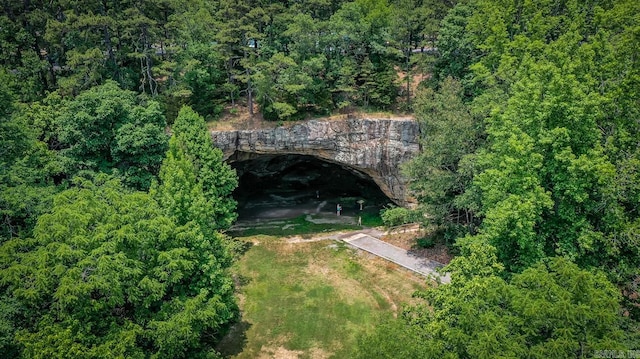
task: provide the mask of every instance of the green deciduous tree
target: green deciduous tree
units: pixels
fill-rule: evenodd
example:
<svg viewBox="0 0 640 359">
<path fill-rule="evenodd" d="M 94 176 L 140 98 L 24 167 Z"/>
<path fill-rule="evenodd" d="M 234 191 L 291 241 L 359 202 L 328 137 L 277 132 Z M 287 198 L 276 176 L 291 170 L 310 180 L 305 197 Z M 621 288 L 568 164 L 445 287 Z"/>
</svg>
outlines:
<svg viewBox="0 0 640 359">
<path fill-rule="evenodd" d="M 64 147 L 62 151 L 65 157 L 69 159 L 67 173 L 74 174 L 81 170 L 86 170 L 110 172 L 116 168 L 124 182 L 134 188 L 147 189 L 153 177 L 158 173 L 159 167 L 166 149 L 168 139 L 165 133 L 165 120 L 158 103 L 151 101 L 146 102 L 138 101 L 133 92 L 120 89 L 114 81 L 108 81 L 104 84 L 88 90 L 69 102 L 62 110 L 58 123 L 58 138 Z"/>
<path fill-rule="evenodd" d="M 100 175 L 92 181 L 77 178 L 76 187 L 58 195 L 50 212 L 39 217 L 32 239 L 11 239 L 0 247 L 1 258 L 0 285 L 3 292 L 2 307 L 11 309 L 3 313 L 2 323 L 6 324 L 6 316 L 11 317 L 15 328 L 0 327 L 3 340 L 9 340 L 6 332 L 15 332 L 11 339 L 26 357 L 42 358 L 53 357 L 199 357 L 213 353 L 212 346 L 222 327 L 235 317 L 237 309 L 233 297 L 233 284 L 216 254 L 219 250 L 219 237 L 206 236 L 195 222 L 178 224 L 146 193 L 128 191 L 117 182 Z"/>
<path fill-rule="evenodd" d="M 469 172 L 461 167 L 463 157 L 472 153 L 482 145 L 482 122 L 471 114 L 469 106 L 463 102 L 463 90 L 459 81 L 448 76 L 440 85 L 440 89 L 436 92 L 429 88 L 423 89 L 418 95 L 415 106 L 416 116 L 420 122 L 421 132 L 421 153 L 404 167 L 404 171 L 411 180 L 411 187 L 418 201 L 423 205 L 425 216 L 430 222 L 446 229 L 451 226 L 467 226 L 468 230 L 472 230 L 475 224 L 474 211 L 478 209 L 476 204 L 466 202 L 462 195 L 470 184 L 471 176 Z"/>
<path fill-rule="evenodd" d="M 566 259 L 559 257 L 549 258 L 532 266 L 509 280 L 499 277 L 502 268 L 497 262 L 496 251 L 492 246 L 475 242 L 462 250 L 463 255 L 454 259 L 448 267 L 451 274 L 451 284 L 441 285 L 422 294 L 429 305 L 413 307 L 406 310 L 401 318 L 378 328 L 374 334 L 361 340 L 357 357 L 395 358 L 397 353 L 410 353 L 412 357 L 431 358 L 493 358 L 500 357 L 561 358 L 591 357 L 598 350 L 618 350 L 628 348 L 621 326 L 624 319 L 619 313 L 620 294 L 602 273 L 583 270 Z"/>
<path fill-rule="evenodd" d="M 591 72 L 599 66 L 599 33 L 583 44 L 581 31 L 594 31 L 584 20 L 577 4 L 558 9 L 552 7 L 522 8 L 528 27 L 512 23 L 510 18 L 490 4 L 480 3 L 481 10 L 491 13 L 501 34 L 493 33 L 482 43 L 489 55 L 473 66 L 485 84 L 498 88 L 508 89 L 509 97 L 504 103 L 494 102 L 487 126 L 490 147 L 475 158 L 482 171 L 474 180 L 482 196 L 484 221 L 483 232 L 499 250 L 501 259 L 512 269 L 520 269 L 546 255 L 560 254 L 573 259 L 585 266 L 599 266 L 610 261 L 606 258 L 626 247 L 623 251 L 637 252 L 632 243 L 622 244 L 610 239 L 623 234 L 626 221 L 620 202 L 614 198 L 611 186 L 616 176 L 616 168 L 602 146 L 618 136 L 605 137 L 601 123 L 609 122 L 601 109 L 609 101 Z M 533 13 L 576 19 L 569 29 L 563 22 L 544 24 Z"/>
<path fill-rule="evenodd" d="M 29 235 L 38 215 L 46 210 L 50 203 L 51 195 L 55 192 L 52 177 L 60 174 L 61 166 L 55 155 L 40 139 L 43 135 L 40 131 L 38 112 L 13 102 L 14 97 L 11 91 L 6 87 L 7 83 L 1 80 L 7 78 L 0 73 L 0 131 L 0 241 L 20 235 Z"/>
<path fill-rule="evenodd" d="M 443 205 L 455 208 L 462 203 L 471 206 L 482 221 L 477 239 L 488 241 L 497 248 L 499 257 L 509 271 L 520 271 L 546 256 L 562 255 L 585 267 L 603 267 L 617 281 L 629 281 L 637 275 L 638 251 L 637 241 L 628 235 L 637 225 L 637 205 L 631 204 L 637 193 L 631 183 L 637 174 L 629 165 L 636 162 L 638 137 L 637 106 L 629 102 L 628 91 L 634 94 L 635 70 L 621 71 L 636 68 L 637 58 L 628 54 L 628 47 L 638 39 L 630 35 L 637 26 L 638 6 L 629 1 L 599 2 L 536 3 L 511 1 L 477 0 L 458 4 L 444 20 L 438 45 L 441 56 L 436 65 L 437 76 L 453 75 L 461 80 L 466 97 L 461 101 L 476 118 L 482 118 L 487 137 L 484 144 L 459 160 L 459 174 L 469 179 L 462 195 L 441 198 Z M 469 143 L 442 144 L 452 153 Z M 447 81 L 441 78 L 433 88 L 443 90 Z M 424 202 L 433 203 L 434 199 L 425 197 Z M 437 186 L 437 180 L 424 188 Z M 431 153 L 433 148 L 425 148 L 425 154 Z M 439 211 L 431 208 L 437 219 Z M 434 129 L 425 132 L 427 139 Z M 453 186 L 457 181 L 444 181 Z"/>
</svg>

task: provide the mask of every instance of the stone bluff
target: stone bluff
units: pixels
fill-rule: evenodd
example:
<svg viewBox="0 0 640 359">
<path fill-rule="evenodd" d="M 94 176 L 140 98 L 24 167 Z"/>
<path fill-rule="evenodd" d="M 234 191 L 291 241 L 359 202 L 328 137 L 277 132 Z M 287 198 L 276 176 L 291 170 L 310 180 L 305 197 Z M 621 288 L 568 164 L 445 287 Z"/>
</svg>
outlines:
<svg viewBox="0 0 640 359">
<path fill-rule="evenodd" d="M 226 159 L 230 161 L 248 159 L 261 155 L 279 155 L 294 154 L 315 156 L 320 159 L 337 164 L 353 172 L 368 175 L 390 199 L 401 205 L 406 205 L 412 201 L 407 189 L 407 182 L 400 173 L 400 165 L 415 156 L 419 150 L 419 125 L 413 118 L 376 119 L 362 118 L 348 118 L 346 119 L 311 120 L 296 123 L 292 125 L 266 129 L 219 131 L 212 131 L 211 135 L 215 146 L 222 150 Z"/>
</svg>

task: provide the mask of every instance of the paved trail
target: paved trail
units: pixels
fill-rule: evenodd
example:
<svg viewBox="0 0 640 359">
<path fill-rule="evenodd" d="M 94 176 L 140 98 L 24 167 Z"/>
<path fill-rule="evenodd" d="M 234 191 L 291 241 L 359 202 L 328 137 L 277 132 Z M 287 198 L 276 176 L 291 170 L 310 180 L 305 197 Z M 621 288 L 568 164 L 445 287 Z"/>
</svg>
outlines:
<svg viewBox="0 0 640 359">
<path fill-rule="evenodd" d="M 342 239 L 347 243 L 355 247 L 366 251 L 388 260 L 417 273 L 427 276 L 432 276 L 439 279 L 442 283 L 449 283 L 450 279 L 449 274 L 442 275 L 435 271 L 436 269 L 443 266 L 441 263 L 412 255 L 403 249 L 380 240 L 371 235 L 359 231 Z"/>
<path fill-rule="evenodd" d="M 385 233 L 375 229 L 364 229 L 357 231 L 342 232 L 305 239 L 296 236 L 289 239 L 291 243 L 314 241 L 332 239 L 337 240 L 341 240 L 357 248 L 368 252 L 390 261 L 410 270 L 423 275 L 438 278 L 443 283 L 450 283 L 450 277 L 448 273 L 442 275 L 435 271 L 436 269 L 443 266 L 441 263 L 409 254 L 407 250 L 398 247 L 378 239 Z"/>
</svg>

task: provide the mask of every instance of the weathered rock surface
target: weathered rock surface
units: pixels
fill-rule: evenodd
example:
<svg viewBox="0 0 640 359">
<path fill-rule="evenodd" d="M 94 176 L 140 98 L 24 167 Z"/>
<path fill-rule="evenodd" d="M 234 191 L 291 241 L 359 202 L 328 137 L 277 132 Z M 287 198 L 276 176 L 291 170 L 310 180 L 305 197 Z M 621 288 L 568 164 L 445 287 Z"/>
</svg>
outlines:
<svg viewBox="0 0 640 359">
<path fill-rule="evenodd" d="M 211 135 L 215 146 L 221 149 L 229 161 L 248 159 L 259 155 L 292 154 L 309 155 L 341 165 L 352 170 L 364 173 L 371 177 L 386 195 L 398 204 L 405 205 L 411 201 L 407 189 L 407 184 L 400 172 L 400 165 L 413 157 L 419 150 L 419 125 L 413 118 L 396 118 L 394 119 L 355 119 L 333 120 L 311 120 L 297 123 L 292 126 L 267 129 L 223 131 L 212 131 Z"/>
</svg>

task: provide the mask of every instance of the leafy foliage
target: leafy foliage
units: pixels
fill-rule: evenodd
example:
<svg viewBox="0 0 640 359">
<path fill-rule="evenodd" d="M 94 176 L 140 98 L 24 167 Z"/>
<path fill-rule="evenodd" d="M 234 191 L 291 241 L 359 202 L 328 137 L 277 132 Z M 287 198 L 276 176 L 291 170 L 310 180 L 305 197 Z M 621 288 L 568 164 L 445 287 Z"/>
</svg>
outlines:
<svg viewBox="0 0 640 359">
<path fill-rule="evenodd" d="M 619 178 L 636 178 L 629 166 L 637 151 L 638 128 L 633 105 L 612 107 L 613 102 L 627 101 L 619 87 L 634 82 L 635 73 L 611 73 L 610 68 L 635 68 L 636 59 L 619 46 L 620 41 L 628 42 L 639 12 L 637 6 L 628 1 L 584 3 L 570 2 L 559 5 L 477 0 L 457 5 L 445 18 L 439 40 L 442 56 L 435 65 L 438 77 L 419 99 L 416 111 L 424 132 L 423 153 L 407 167 L 406 173 L 412 178 L 418 198 L 435 223 L 446 226 L 452 222 L 469 224 L 478 241 L 487 241 L 497 248 L 497 256 L 509 271 L 521 271 L 545 257 L 561 255 L 585 267 L 602 267 L 617 282 L 631 281 L 638 273 L 634 267 L 640 258 L 637 243 L 627 235 L 639 218 L 627 198 L 615 193 L 628 193 L 634 199 L 635 188 Z M 625 141 L 634 137 L 633 145 Z M 466 214 L 460 222 L 459 213 Z"/>
<path fill-rule="evenodd" d="M 631 5 L 624 1 L 589 8 L 582 4 L 569 4 L 559 8 L 547 7 L 531 8 L 526 5 L 508 4 L 506 12 L 489 2 L 479 1 L 477 11 L 470 17 L 468 27 L 474 34 L 478 48 L 488 53 L 472 66 L 477 78 L 487 88 L 503 88 L 510 94 L 506 102 L 493 100 L 491 114 L 487 119 L 488 147 L 477 154 L 475 161 L 482 171 L 474 179 L 473 191 L 481 194 L 481 214 L 485 217 L 482 232 L 498 249 L 500 258 L 510 269 L 520 270 L 544 256 L 558 254 L 572 259 L 585 266 L 603 265 L 617 275 L 634 275 L 632 271 L 615 265 L 609 255 L 629 251 L 633 253 L 629 259 L 636 262 L 638 257 L 630 242 L 615 244 L 613 238 L 623 235 L 624 229 L 637 215 L 625 218 L 623 207 L 626 201 L 614 198 L 612 185 L 621 165 L 614 162 L 619 150 L 629 153 L 629 149 L 606 147 L 613 141 L 632 132 L 637 139 L 637 126 L 624 126 L 620 131 L 602 132 L 602 126 L 612 120 L 601 110 L 608 102 L 617 85 L 601 87 L 602 83 L 593 77 L 597 73 L 604 75 L 609 64 L 635 61 L 621 53 L 617 60 L 600 57 L 600 50 L 627 30 L 624 26 L 611 31 L 606 25 L 599 31 L 600 15 L 586 21 L 582 14 L 592 12 L 600 14 L 615 13 Z M 485 24 L 480 26 L 480 16 L 489 18 L 481 21 L 497 24 L 488 34 Z M 488 91 L 477 101 L 488 101 L 493 95 Z M 529 26 L 521 27 L 515 19 L 519 11 L 524 15 L 518 21 Z"/>
<path fill-rule="evenodd" d="M 221 150 L 214 147 L 205 125 L 204 119 L 186 105 L 180 111 L 172 129 L 173 133 L 167 157 L 163 163 L 163 168 L 160 179 L 161 183 L 160 196 L 165 198 L 160 201 L 179 212 L 186 210 L 184 213 L 195 213 L 197 206 L 190 202 L 196 199 L 206 201 L 207 207 L 200 209 L 209 213 L 198 215 L 202 221 L 211 221 L 206 227 L 213 229 L 227 229 L 235 220 L 236 216 L 235 211 L 236 203 L 231 194 L 238 184 L 238 180 L 234 170 L 223 161 L 223 155 Z M 184 201 L 176 197 L 177 193 L 183 191 Z M 191 210 L 187 210 L 187 206 L 193 206 Z M 186 217 L 178 214 L 178 219 Z M 191 190 L 199 193 L 189 194 Z"/>
<path fill-rule="evenodd" d="M 472 153 L 482 145 L 482 124 L 470 112 L 469 106 L 463 102 L 463 90 L 459 81 L 449 77 L 440 84 L 440 89 L 436 92 L 429 88 L 423 89 L 419 94 L 416 101 L 416 114 L 421 126 L 421 142 L 422 152 L 404 167 L 405 174 L 412 179 L 411 188 L 414 194 L 422 205 L 425 216 L 431 222 L 445 228 L 456 226 L 465 226 L 472 231 L 475 224 L 473 203 L 465 199 L 463 195 L 471 183 L 471 170 L 464 168 L 463 157 Z"/>
<path fill-rule="evenodd" d="M 425 357 L 443 357 L 449 349 L 452 357 L 569 357 L 589 355 L 590 350 L 624 347 L 620 330 L 634 331 L 614 316 L 620 290 L 624 295 L 622 308 L 633 320 L 637 320 L 637 284 L 640 249 L 637 239 L 638 217 L 635 185 L 630 184 L 637 171 L 628 166 L 636 162 L 638 138 L 637 103 L 630 103 L 625 91 L 636 92 L 627 86 L 637 83 L 637 57 L 629 55 L 627 46 L 638 46 L 638 37 L 633 35 L 639 21 L 640 7 L 630 0 L 562 3 L 477 0 L 457 4 L 444 19 L 438 40 L 441 58 L 435 62 L 434 75 L 415 108 L 423 130 L 422 152 L 404 171 L 412 178 L 414 190 L 429 219 L 445 229 L 458 222 L 470 224 L 468 234 L 454 230 L 462 256 L 451 263 L 452 283 L 425 296 L 435 311 L 413 310 L 402 325 L 414 340 L 427 339 L 430 345 L 413 347 Z M 582 293 L 591 293 L 603 302 L 585 304 Z M 490 253 L 494 260 L 477 262 L 478 255 Z M 453 304 L 460 297 L 474 307 Z M 505 268 L 496 272 L 485 270 L 495 264 Z M 603 272 L 619 289 L 612 287 L 603 276 Z M 465 221 L 458 221 L 460 212 L 467 214 Z M 590 315 L 582 311 L 587 307 L 595 309 Z M 577 327 L 564 326 L 561 321 L 569 321 Z M 627 72 L 611 72 L 615 69 L 634 69 Z M 454 279 L 462 271 L 464 280 Z M 579 320 L 594 320 L 590 325 Z"/>
<path fill-rule="evenodd" d="M 63 192 L 56 196 L 51 212 L 40 217 L 32 239 L 12 239 L 3 244 L 0 252 L 3 258 L 0 282 L 7 296 L 2 305 L 14 308 L 6 313 L 14 320 L 15 339 L 27 357 L 142 357 L 152 355 L 171 357 L 189 357 L 210 351 L 211 340 L 236 314 L 232 283 L 225 271 L 224 259 L 215 256 L 222 244 L 220 236 L 205 236 L 198 226 L 191 222 L 181 225 L 166 216 L 151 196 L 141 192 L 128 192 L 116 181 L 101 175 L 93 181 L 78 179 L 77 187 Z M 8 338 L 4 328 L 3 337 Z"/>
<path fill-rule="evenodd" d="M 14 96 L 11 90 L 6 87 L 6 81 L 0 84 L 0 214 L 1 221 L 0 228 L 0 241 L 20 235 L 28 235 L 35 224 L 36 217 L 45 211 L 51 203 L 51 197 L 56 191 L 53 185 L 52 177 L 60 173 L 62 169 L 53 152 L 47 149 L 46 144 L 40 141 L 39 137 L 37 120 L 24 114 L 30 112 L 14 103 Z"/>
<path fill-rule="evenodd" d="M 126 184 L 136 189 L 148 189 L 152 179 L 158 172 L 167 144 L 167 137 L 164 132 L 165 120 L 157 102 L 138 103 L 133 92 L 120 89 L 115 82 L 109 81 L 103 85 L 95 87 L 81 94 L 67 104 L 58 120 L 58 136 L 63 148 L 62 152 L 67 159 L 67 173 L 72 174 L 85 170 L 110 172 L 115 168 Z"/>
<path fill-rule="evenodd" d="M 396 105 L 398 95 L 396 66 L 411 74 L 405 78 L 409 87 L 414 71 L 411 48 L 432 47 L 438 31 L 438 22 L 455 3 L 439 0 L 366 0 L 344 1 L 307 0 L 291 2 L 156 0 L 139 3 L 121 0 L 109 2 L 90 1 L 80 6 L 72 2 L 56 0 L 51 2 L 33 1 L 22 3 L 7 2 L 6 14 L 0 18 L 0 64 L 13 73 L 11 85 L 22 100 L 35 101 L 56 90 L 64 96 L 74 97 L 84 91 L 112 80 L 123 88 L 163 99 L 167 107 L 169 123 L 182 105 L 189 105 L 209 120 L 217 117 L 225 105 L 237 106 L 242 99 L 253 116 L 255 98 L 266 118 L 281 120 L 302 117 L 306 114 L 325 114 L 333 110 L 358 106 L 389 109 Z M 294 62 L 281 69 L 268 66 L 285 60 Z M 407 87 L 403 92 L 410 99 L 411 89 Z"/>
<path fill-rule="evenodd" d="M 388 227 L 401 225 L 409 223 L 416 220 L 416 213 L 408 209 L 401 207 L 394 207 L 381 210 L 381 217 L 384 224 Z"/>
<path fill-rule="evenodd" d="M 404 168 L 419 203 L 419 217 L 456 238 L 461 255 L 449 265 L 453 283 L 422 294 L 433 309 L 414 308 L 362 341 L 361 357 L 405 356 L 410 357 L 569 357 L 591 355 L 595 349 L 624 348 L 618 293 L 602 273 L 624 293 L 622 311 L 636 321 L 640 259 L 640 152 L 638 27 L 640 4 L 635 0 L 539 2 L 506 0 L 365 0 L 343 1 L 305 0 L 290 2 L 175 0 L 73 2 L 55 1 L 4 1 L 0 22 L 0 317 L 0 350 L 9 356 L 46 357 L 185 357 L 214 355 L 210 344 L 235 314 L 231 283 L 224 270 L 232 260 L 233 245 L 219 233 L 234 222 L 236 176 L 212 145 L 203 120 L 215 119 L 226 105 L 245 105 L 253 116 L 255 104 L 268 120 L 289 120 L 358 106 L 377 109 L 414 108 L 422 127 L 422 153 Z M 388 224 L 416 220 L 408 209 L 393 209 L 382 214 Z M 431 74 L 413 100 L 413 79 L 425 65 Z M 413 54 L 419 49 L 431 50 L 436 57 Z M 174 124 L 168 141 L 165 117 Z M 77 175 L 95 177 L 93 181 L 70 179 Z M 104 180 L 104 172 L 122 181 Z"/>
<path fill-rule="evenodd" d="M 535 264 L 507 281 L 498 276 L 501 266 L 497 264 L 494 247 L 475 244 L 471 245 L 464 256 L 454 259 L 449 266 L 452 282 L 427 291 L 420 295 L 428 300 L 433 309 L 420 306 L 406 309 L 402 317 L 378 328 L 372 336 L 362 337 L 357 358 L 395 358 L 399 352 L 411 357 L 432 358 L 492 358 L 499 357 L 570 358 L 594 355 L 595 350 L 617 350 L 628 348 L 624 343 L 625 336 L 620 328 L 619 301 L 621 295 L 602 273 L 593 273 L 579 268 L 568 260 L 561 257 L 554 257 Z"/>
<path fill-rule="evenodd" d="M 459 2 L 456 6 L 451 9 L 444 18 L 441 23 L 437 41 L 437 45 L 440 56 L 434 65 L 434 79 L 439 82 L 449 77 L 451 77 L 461 80 L 470 80 L 470 67 L 478 57 L 480 52 L 473 40 L 471 34 L 466 31 L 466 27 L 473 10 L 473 2 Z"/>
</svg>

